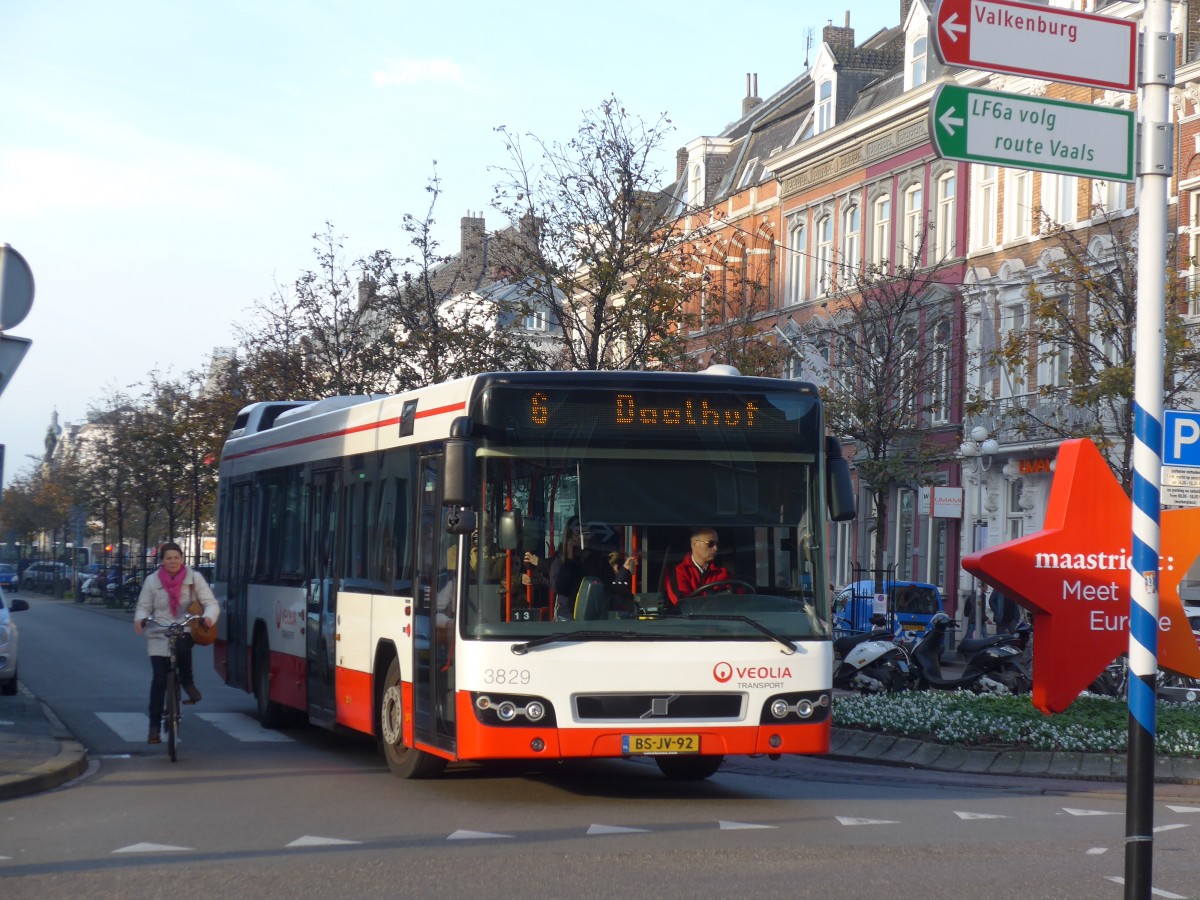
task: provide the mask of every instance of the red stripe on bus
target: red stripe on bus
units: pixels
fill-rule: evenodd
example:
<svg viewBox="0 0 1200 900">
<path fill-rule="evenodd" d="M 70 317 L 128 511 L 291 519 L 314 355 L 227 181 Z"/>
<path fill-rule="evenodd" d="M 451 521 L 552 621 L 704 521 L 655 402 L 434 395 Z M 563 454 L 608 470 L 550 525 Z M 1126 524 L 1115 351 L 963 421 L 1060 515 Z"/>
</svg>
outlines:
<svg viewBox="0 0 1200 900">
<path fill-rule="evenodd" d="M 270 651 L 270 685 L 269 696 L 270 700 L 290 708 L 307 711 L 306 659 L 278 651 Z"/>
<path fill-rule="evenodd" d="M 393 417 L 388 419 L 293 440 L 244 451 L 224 457 L 224 460 L 234 460 L 277 450 L 381 428 L 400 423 L 399 417 Z M 459 403 L 417 412 L 415 418 L 424 418 L 465 409 L 465 401 Z"/>
<path fill-rule="evenodd" d="M 335 692 L 336 722 L 340 725 L 368 734 L 373 734 L 373 708 L 372 677 L 370 673 L 338 667 L 335 671 Z"/>
</svg>

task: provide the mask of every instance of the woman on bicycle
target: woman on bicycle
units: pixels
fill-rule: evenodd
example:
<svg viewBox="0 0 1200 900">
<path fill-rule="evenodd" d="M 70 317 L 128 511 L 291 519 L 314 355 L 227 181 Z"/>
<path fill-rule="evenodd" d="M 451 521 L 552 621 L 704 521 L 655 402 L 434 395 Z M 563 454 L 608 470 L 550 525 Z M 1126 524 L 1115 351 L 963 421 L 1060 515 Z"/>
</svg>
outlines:
<svg viewBox="0 0 1200 900">
<path fill-rule="evenodd" d="M 162 621 L 182 622 L 193 600 L 199 600 L 203 607 L 204 623 L 210 627 L 220 616 L 219 604 L 203 577 L 197 572 L 184 566 L 182 549 L 177 543 L 167 542 L 159 550 L 160 569 L 143 581 L 134 616 L 134 627 L 137 634 L 145 633 L 144 620 L 149 617 Z M 149 715 L 150 725 L 148 743 L 161 743 L 160 732 L 168 669 L 170 662 L 166 638 L 158 630 L 147 633 L 147 646 L 153 673 L 150 695 Z M 192 704 L 201 701 L 201 694 L 194 684 L 192 662 L 192 638 L 186 635 L 177 643 L 176 654 L 181 686 Z"/>
</svg>

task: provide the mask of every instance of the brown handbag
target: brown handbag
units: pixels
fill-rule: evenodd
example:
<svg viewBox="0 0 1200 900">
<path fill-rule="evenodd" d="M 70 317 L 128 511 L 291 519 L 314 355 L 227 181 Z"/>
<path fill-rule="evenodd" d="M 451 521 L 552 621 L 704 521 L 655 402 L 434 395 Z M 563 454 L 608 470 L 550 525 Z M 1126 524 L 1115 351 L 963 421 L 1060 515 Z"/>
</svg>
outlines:
<svg viewBox="0 0 1200 900">
<path fill-rule="evenodd" d="M 217 637 L 217 629 L 216 624 L 206 625 L 202 618 L 192 620 L 189 624 L 190 631 L 193 642 L 198 645 L 206 646 L 214 643 Z M 192 600 L 188 607 L 187 612 L 194 615 L 203 616 L 203 606 L 196 594 L 194 587 L 189 584 Z"/>
</svg>

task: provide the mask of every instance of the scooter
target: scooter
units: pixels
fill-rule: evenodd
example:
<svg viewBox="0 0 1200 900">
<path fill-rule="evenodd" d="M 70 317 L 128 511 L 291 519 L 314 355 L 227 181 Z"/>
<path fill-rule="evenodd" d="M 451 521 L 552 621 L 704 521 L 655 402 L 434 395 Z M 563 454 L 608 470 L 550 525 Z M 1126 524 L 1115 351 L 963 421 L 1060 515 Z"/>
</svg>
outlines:
<svg viewBox="0 0 1200 900">
<path fill-rule="evenodd" d="M 933 616 L 925 633 L 907 653 L 910 672 L 909 686 L 917 690 L 969 690 L 979 693 L 1011 694 L 1028 692 L 1032 686 L 1032 678 L 1021 660 L 1023 649 L 1017 636 L 1001 635 L 999 640 L 992 638 L 979 638 L 981 646 L 968 657 L 961 675 L 953 678 L 944 674 L 941 667 L 941 654 L 947 630 L 956 623 L 942 611 Z"/>
<path fill-rule="evenodd" d="M 834 652 L 841 661 L 835 668 L 833 679 L 833 687 L 865 693 L 874 693 L 898 691 L 904 688 L 908 679 L 908 664 L 903 650 L 896 644 L 891 631 L 879 622 L 873 620 L 874 630 L 856 635 L 847 635 L 834 640 Z"/>
</svg>

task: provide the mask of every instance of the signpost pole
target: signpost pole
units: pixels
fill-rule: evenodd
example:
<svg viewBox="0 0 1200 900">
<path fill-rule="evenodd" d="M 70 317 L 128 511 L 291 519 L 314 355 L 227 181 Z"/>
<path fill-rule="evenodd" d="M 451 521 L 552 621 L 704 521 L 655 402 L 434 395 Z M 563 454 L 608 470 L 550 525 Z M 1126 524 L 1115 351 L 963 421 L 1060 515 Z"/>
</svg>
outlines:
<svg viewBox="0 0 1200 900">
<path fill-rule="evenodd" d="M 1143 51 L 1141 60 L 1139 108 L 1142 130 L 1138 172 L 1140 180 L 1136 366 L 1135 371 L 1131 598 L 1129 622 L 1129 658 L 1130 662 L 1125 865 L 1125 898 L 1150 898 L 1153 858 L 1153 804 L 1155 759 L 1157 647 L 1158 643 L 1160 523 L 1163 437 L 1163 362 L 1165 338 L 1165 275 L 1168 191 L 1172 168 L 1169 90 L 1174 81 L 1175 42 L 1170 30 L 1170 0 L 1147 0 L 1143 20 Z"/>
</svg>

